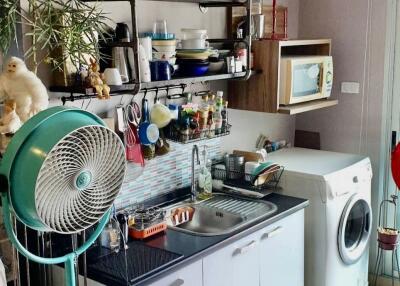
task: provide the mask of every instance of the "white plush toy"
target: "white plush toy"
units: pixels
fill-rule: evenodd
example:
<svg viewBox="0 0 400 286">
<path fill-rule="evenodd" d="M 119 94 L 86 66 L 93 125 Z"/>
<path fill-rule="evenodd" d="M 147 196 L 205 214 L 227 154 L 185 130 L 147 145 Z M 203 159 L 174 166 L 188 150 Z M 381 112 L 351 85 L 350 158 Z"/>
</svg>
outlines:
<svg viewBox="0 0 400 286">
<path fill-rule="evenodd" d="M 0 75 L 0 96 L 4 99 L 11 99 L 16 101 L 16 111 L 22 122 L 26 121 L 32 116 L 48 107 L 48 94 L 46 88 L 40 79 L 32 72 L 28 70 L 24 62 L 20 59 L 16 57 L 13 57 L 8 61 L 5 72 Z"/>
</svg>

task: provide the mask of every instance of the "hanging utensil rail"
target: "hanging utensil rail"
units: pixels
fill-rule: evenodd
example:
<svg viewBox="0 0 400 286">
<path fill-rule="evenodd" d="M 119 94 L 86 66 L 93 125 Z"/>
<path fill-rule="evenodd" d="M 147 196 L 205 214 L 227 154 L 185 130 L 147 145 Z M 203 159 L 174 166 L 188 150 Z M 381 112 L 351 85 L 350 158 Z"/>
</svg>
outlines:
<svg viewBox="0 0 400 286">
<path fill-rule="evenodd" d="M 64 106 L 67 101 L 75 102 L 73 101 L 79 100 L 90 99 L 98 97 L 95 93 L 91 94 L 74 94 L 72 91 L 69 96 L 63 96 L 62 95 L 61 100 Z M 138 92 L 145 92 L 145 93 L 149 92 L 162 91 L 166 91 L 174 89 L 182 89 L 182 94 L 187 86 L 187 84 L 179 84 L 177 85 L 169 85 L 162 87 L 147 88 L 143 88 Z M 125 92 L 121 92 L 121 94 L 128 94 L 128 92 L 124 91 Z"/>
</svg>

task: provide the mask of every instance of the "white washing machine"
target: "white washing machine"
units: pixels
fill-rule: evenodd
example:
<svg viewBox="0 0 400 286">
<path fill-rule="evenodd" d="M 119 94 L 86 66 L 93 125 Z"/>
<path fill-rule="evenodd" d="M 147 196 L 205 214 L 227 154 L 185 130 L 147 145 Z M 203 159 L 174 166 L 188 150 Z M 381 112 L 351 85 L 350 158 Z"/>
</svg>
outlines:
<svg viewBox="0 0 400 286">
<path fill-rule="evenodd" d="M 305 211 L 305 286 L 368 286 L 368 244 L 371 231 L 372 214 L 371 209 L 371 184 L 372 172 L 369 158 L 355 155 L 299 148 L 289 148 L 280 150 L 269 155 L 268 161 L 274 161 L 286 167 L 280 182 L 283 194 L 306 198 L 310 201 L 310 205 Z"/>
</svg>

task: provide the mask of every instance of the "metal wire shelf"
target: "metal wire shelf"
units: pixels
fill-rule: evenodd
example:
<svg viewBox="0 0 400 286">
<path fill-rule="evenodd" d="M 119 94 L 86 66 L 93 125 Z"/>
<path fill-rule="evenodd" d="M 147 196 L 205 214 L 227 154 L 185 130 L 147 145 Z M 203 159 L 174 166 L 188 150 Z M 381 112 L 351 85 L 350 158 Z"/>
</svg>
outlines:
<svg viewBox="0 0 400 286">
<path fill-rule="evenodd" d="M 218 130 L 212 129 L 207 129 L 194 131 L 190 131 L 190 133 L 188 133 L 178 129 L 177 127 L 171 124 L 167 129 L 166 134 L 166 138 L 172 141 L 183 144 L 187 144 L 200 141 L 226 136 L 230 134 L 230 130 L 232 126 L 228 124 L 223 132 Z"/>
</svg>

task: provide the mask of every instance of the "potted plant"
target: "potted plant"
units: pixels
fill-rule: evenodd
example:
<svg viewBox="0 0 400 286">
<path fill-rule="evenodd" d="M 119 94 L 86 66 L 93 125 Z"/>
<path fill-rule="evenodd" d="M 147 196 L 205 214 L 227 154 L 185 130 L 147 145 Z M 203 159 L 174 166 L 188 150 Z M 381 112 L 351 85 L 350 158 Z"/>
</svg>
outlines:
<svg viewBox="0 0 400 286">
<path fill-rule="evenodd" d="M 16 25 L 21 24 L 24 30 L 29 31 L 24 34 L 31 46 L 25 51 L 25 59 L 32 64 L 32 70 L 37 74 L 38 67 L 44 63 L 52 65 L 53 68 L 66 72 L 67 64 L 74 67 L 76 72 L 82 63 L 86 65 L 88 57 L 99 59 L 101 55 L 99 51 L 98 37 L 104 37 L 108 28 L 106 23 L 108 19 L 96 2 L 90 4 L 79 0 L 68 0 L 64 1 L 60 0 L 27 0 L 27 8 L 20 7 L 19 0 L 2 0 L 0 4 L 0 54 L 6 54 L 11 44 L 16 38 Z M 19 22 L 17 18 L 21 19 Z"/>
</svg>

